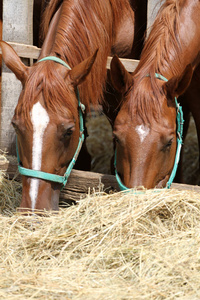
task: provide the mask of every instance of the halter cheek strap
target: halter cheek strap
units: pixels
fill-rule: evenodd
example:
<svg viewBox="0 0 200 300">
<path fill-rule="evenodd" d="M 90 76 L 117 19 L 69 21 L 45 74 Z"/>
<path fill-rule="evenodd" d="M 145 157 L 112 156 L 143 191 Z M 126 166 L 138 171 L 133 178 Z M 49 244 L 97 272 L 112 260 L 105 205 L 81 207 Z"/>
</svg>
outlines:
<svg viewBox="0 0 200 300">
<path fill-rule="evenodd" d="M 175 159 L 173 168 L 169 179 L 167 183 L 165 188 L 169 189 L 170 188 L 176 174 L 177 169 L 180 158 L 180 156 L 183 140 L 182 141 L 183 133 L 183 123 L 184 125 L 183 113 L 182 108 L 178 102 L 176 96 L 175 98 L 175 102 L 177 110 L 177 118 L 176 116 L 177 124 L 177 147 Z M 116 180 L 117 180 L 119 187 L 121 191 L 132 190 L 128 188 L 123 184 L 117 171 L 117 152 L 115 149 L 114 160 L 114 164 Z M 163 80 L 166 82 L 169 80 L 165 78 L 165 77 L 157 73 L 155 73 L 155 77 L 159 79 Z M 137 191 L 134 193 L 142 193 L 141 191 Z M 148 74 L 147 77 L 149 76 Z"/>
<path fill-rule="evenodd" d="M 17 140 L 16 143 L 16 148 L 18 163 L 18 168 L 20 175 L 36 178 L 50 181 L 62 184 L 62 189 L 66 184 L 67 182 L 71 172 L 74 166 L 82 146 L 84 139 L 84 128 L 83 113 L 85 109 L 85 105 L 81 103 L 78 88 L 77 89 L 77 93 L 76 91 L 78 102 L 79 121 L 80 129 L 80 133 L 78 145 L 74 155 L 64 175 L 62 176 L 55 174 L 47 173 L 42 171 L 24 168 L 21 164 L 21 161 L 19 156 L 18 145 Z M 64 61 L 57 57 L 52 56 L 48 56 L 38 61 L 39 62 L 49 60 L 51 60 L 61 64 L 65 66 L 66 68 L 71 69 L 68 64 L 64 62 Z"/>
</svg>

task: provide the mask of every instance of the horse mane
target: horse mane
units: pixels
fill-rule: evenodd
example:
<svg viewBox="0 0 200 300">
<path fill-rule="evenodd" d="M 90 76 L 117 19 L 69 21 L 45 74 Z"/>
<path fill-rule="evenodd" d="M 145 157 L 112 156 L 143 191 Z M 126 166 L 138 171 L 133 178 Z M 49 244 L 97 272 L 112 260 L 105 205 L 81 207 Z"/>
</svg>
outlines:
<svg viewBox="0 0 200 300">
<path fill-rule="evenodd" d="M 142 120 L 149 123 L 151 116 L 155 119 L 159 119 L 161 115 L 161 105 L 159 98 L 163 92 L 158 85 L 158 81 L 155 76 L 155 73 L 164 74 L 168 69 L 173 76 L 177 76 L 180 72 L 181 68 L 181 47 L 179 39 L 179 18 L 182 0 L 166 0 L 160 9 L 155 20 L 148 38 L 147 39 L 141 55 L 140 61 L 133 75 L 134 77 L 134 87 L 132 90 L 135 96 L 131 97 L 128 104 L 131 111 L 133 106 L 136 106 L 137 112 Z M 172 57 L 175 57 L 173 64 L 168 62 L 172 61 Z"/>
<path fill-rule="evenodd" d="M 87 109 L 91 103 L 95 105 L 103 102 L 103 94 L 107 73 L 106 68 L 107 56 L 111 53 L 111 48 L 115 40 L 117 30 L 122 20 L 122 17 L 131 10 L 129 0 L 97 0 L 93 1 L 83 0 L 51 0 L 43 15 L 42 30 L 43 28 L 43 36 L 46 36 L 50 22 L 57 9 L 61 6 L 61 13 L 59 21 L 57 25 L 57 31 L 55 37 L 53 46 L 51 50 L 51 54 L 55 55 L 67 62 L 70 66 L 72 68 L 93 54 L 98 47 L 99 50 L 96 59 L 91 71 L 84 82 L 79 85 L 81 101 L 86 105 Z"/>
</svg>

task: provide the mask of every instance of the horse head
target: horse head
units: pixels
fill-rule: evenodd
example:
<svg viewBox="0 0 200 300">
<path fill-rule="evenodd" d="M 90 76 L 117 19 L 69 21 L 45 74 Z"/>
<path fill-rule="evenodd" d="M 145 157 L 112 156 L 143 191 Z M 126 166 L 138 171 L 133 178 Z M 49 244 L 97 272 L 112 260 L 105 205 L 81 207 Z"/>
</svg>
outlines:
<svg viewBox="0 0 200 300">
<path fill-rule="evenodd" d="M 119 111 L 116 118 L 113 123 L 113 133 L 116 150 L 116 168 L 123 185 L 129 188 L 140 187 L 142 186 L 148 189 L 156 187 L 158 188 L 165 187 L 170 177 L 174 164 L 177 145 L 177 124 L 176 120 L 177 110 L 175 99 L 184 92 L 190 83 L 193 71 L 191 65 L 188 65 L 182 75 L 178 77 L 174 76 L 168 81 L 162 76 L 154 74 L 147 74 L 139 77 L 137 73 L 130 74 L 124 67 L 118 58 L 114 56 L 111 63 L 111 79 L 114 87 L 121 95 L 121 102 L 116 104 Z"/>
<path fill-rule="evenodd" d="M 26 169 L 62 176 L 73 157 L 78 145 L 80 136 L 79 111 L 77 96 L 77 87 L 86 77 L 91 69 L 96 57 L 97 51 L 90 57 L 71 69 L 53 61 L 44 61 L 38 62 L 30 67 L 25 66 L 14 50 L 6 42 L 1 42 L 2 55 L 6 65 L 16 76 L 22 82 L 22 90 L 12 120 L 12 124 L 16 132 L 17 138 L 18 150 L 21 166 Z M 22 176 L 22 194 L 21 209 L 29 209 L 33 210 L 38 209 L 57 210 L 58 206 L 61 184 L 57 182 L 29 176 Z"/>
</svg>

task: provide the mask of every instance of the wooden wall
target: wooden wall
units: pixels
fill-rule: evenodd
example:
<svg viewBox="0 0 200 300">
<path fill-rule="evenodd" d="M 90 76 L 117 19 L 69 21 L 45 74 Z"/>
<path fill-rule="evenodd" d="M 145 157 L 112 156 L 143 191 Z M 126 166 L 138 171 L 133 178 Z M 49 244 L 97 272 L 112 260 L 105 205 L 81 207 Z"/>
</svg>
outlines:
<svg viewBox="0 0 200 300">
<path fill-rule="evenodd" d="M 27 44 L 32 44 L 33 40 L 33 24 L 32 20 L 33 12 L 33 0 L 19 0 L 15 1 L 7 0 L 3 0 L 3 33 L 2 31 L 3 40 Z M 3 63 L 2 67 L 1 98 L 1 118 L 0 122 L 1 126 L 0 135 L 0 148 L 7 151 L 12 154 L 15 153 L 15 134 L 13 129 L 11 125 L 11 121 L 21 88 L 21 83 L 17 80 L 15 76 Z"/>
<path fill-rule="evenodd" d="M 148 0 L 147 18 L 148 21 L 147 22 L 147 37 L 151 29 L 151 27 L 153 23 L 159 9 L 160 9 L 161 5 L 164 1 L 160 0 Z"/>
</svg>

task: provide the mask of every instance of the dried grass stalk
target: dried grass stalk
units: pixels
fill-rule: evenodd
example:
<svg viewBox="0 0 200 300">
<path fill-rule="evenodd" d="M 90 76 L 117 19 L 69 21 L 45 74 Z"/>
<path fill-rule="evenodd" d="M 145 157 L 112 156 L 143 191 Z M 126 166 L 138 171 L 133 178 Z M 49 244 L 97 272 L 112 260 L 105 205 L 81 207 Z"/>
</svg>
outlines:
<svg viewBox="0 0 200 300">
<path fill-rule="evenodd" d="M 199 283 L 200 279 L 199 247 L 200 243 L 200 195 L 194 192 L 170 190 L 157 193 L 147 192 L 141 195 L 134 195 L 130 193 L 119 193 L 108 195 L 101 193 L 89 195 L 75 206 L 60 210 L 57 215 L 48 214 L 48 217 L 24 216 L 13 212 L 10 202 L 3 204 L 6 215 L 1 214 L 0 223 L 0 295 L 1 299 L 114 299 L 200 299 Z M 13 201 L 18 192 L 9 193 Z M 4 187 L 3 197 L 8 189 Z M 3 180 L 3 185 L 9 182 Z"/>
</svg>

